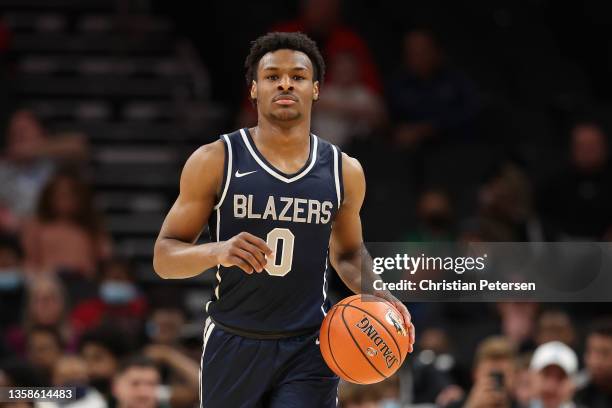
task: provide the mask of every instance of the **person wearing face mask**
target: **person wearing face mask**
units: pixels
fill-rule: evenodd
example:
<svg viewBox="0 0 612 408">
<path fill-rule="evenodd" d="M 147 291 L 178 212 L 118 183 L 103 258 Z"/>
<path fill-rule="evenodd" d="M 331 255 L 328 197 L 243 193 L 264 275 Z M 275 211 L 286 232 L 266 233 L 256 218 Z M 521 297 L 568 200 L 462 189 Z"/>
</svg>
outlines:
<svg viewBox="0 0 612 408">
<path fill-rule="evenodd" d="M 25 296 L 24 279 L 22 269 L 22 263 L 23 255 L 17 239 L 10 235 L 1 235 L 0 238 L 0 308 L 0 331 L 4 332 L 6 328 L 19 322 L 21 318 L 19 311 L 21 311 Z"/>
<path fill-rule="evenodd" d="M 101 279 L 97 297 L 82 302 L 75 307 L 71 317 L 71 321 L 77 330 L 85 330 L 95 327 L 104 322 L 109 321 L 123 329 L 126 334 L 138 335 L 142 328 L 142 322 L 146 319 L 147 307 L 147 301 L 136 285 L 132 276 L 132 266 L 128 260 L 116 258 L 103 264 L 101 268 Z"/>
<path fill-rule="evenodd" d="M 407 241 L 414 242 L 427 242 L 452 241 L 455 236 L 453 221 L 453 210 L 447 193 L 442 190 L 431 188 L 423 192 L 419 198 L 417 206 L 417 210 L 419 226 L 417 230 L 407 236 Z"/>
</svg>

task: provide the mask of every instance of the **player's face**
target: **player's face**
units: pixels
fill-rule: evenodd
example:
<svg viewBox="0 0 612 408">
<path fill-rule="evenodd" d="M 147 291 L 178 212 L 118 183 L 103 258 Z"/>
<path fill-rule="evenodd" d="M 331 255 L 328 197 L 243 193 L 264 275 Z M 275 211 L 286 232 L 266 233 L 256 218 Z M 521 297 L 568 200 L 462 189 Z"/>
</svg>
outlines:
<svg viewBox="0 0 612 408">
<path fill-rule="evenodd" d="M 306 54 L 301 52 L 287 49 L 281 49 L 264 55 L 260 60 L 257 71 L 257 80 L 253 82 L 251 89 L 251 97 L 257 100 L 258 112 L 270 120 L 287 122 L 296 121 L 302 118 L 309 118 L 313 100 L 318 98 L 319 86 L 318 82 L 313 81 L 314 73 L 312 63 Z"/>
</svg>

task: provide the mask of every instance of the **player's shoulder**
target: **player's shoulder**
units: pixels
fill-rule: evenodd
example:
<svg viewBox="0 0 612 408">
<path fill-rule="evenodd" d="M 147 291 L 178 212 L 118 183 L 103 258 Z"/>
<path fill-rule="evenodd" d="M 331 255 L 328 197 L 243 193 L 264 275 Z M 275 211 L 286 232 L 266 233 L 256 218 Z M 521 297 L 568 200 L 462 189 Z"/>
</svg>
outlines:
<svg viewBox="0 0 612 408">
<path fill-rule="evenodd" d="M 223 175 L 225 164 L 225 150 L 223 141 L 219 140 L 198 147 L 186 161 L 181 174 L 181 191 L 194 191 L 199 194 L 204 191 L 209 191 L 213 192 L 220 186 Z"/>
<path fill-rule="evenodd" d="M 344 152 L 342 152 L 342 164 L 343 178 L 349 177 L 350 178 L 364 178 L 364 171 L 362 166 L 358 159 L 351 156 Z"/>
<path fill-rule="evenodd" d="M 365 193 L 366 185 L 364 170 L 359 161 L 355 158 L 343 152 L 342 155 L 342 176 L 344 191 L 344 203 L 357 203 L 357 207 L 360 207 Z"/>
<path fill-rule="evenodd" d="M 189 157 L 186 162 L 185 167 L 194 167 L 198 168 L 219 165 L 223 166 L 225 155 L 225 151 L 224 142 L 220 139 L 210 143 L 202 145 L 195 150 Z"/>
</svg>

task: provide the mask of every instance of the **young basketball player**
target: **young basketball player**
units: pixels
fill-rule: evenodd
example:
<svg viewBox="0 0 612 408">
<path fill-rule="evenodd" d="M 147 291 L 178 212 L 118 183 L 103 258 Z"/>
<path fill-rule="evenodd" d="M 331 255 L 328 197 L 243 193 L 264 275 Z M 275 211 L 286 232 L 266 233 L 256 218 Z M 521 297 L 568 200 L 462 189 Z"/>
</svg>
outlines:
<svg viewBox="0 0 612 408">
<path fill-rule="evenodd" d="M 355 294 L 361 291 L 361 262 L 368 256 L 363 243 L 359 211 L 365 195 L 365 178 L 360 164 L 323 139 L 310 132 L 312 103 L 318 99 L 325 68 L 321 54 L 312 40 L 300 33 L 270 33 L 254 41 L 245 63 L 250 93 L 258 112 L 258 125 L 223 135 L 220 140 L 201 147 L 187 160 L 181 176 L 179 196 L 165 219 L 155 246 L 154 268 L 162 278 L 189 278 L 215 266 L 217 282 L 212 300 L 206 306 L 209 317 L 204 328 L 200 397 L 201 405 L 206 408 L 233 407 L 335 407 L 338 379 L 323 361 L 318 344 L 317 333 L 328 307 L 326 295 L 328 261 Z M 406 307 L 388 293 L 376 293 L 394 303 L 402 315 L 405 327 L 410 331 L 412 348 L 414 330 Z M 210 229 L 212 243 L 195 244 L 206 222 Z"/>
</svg>

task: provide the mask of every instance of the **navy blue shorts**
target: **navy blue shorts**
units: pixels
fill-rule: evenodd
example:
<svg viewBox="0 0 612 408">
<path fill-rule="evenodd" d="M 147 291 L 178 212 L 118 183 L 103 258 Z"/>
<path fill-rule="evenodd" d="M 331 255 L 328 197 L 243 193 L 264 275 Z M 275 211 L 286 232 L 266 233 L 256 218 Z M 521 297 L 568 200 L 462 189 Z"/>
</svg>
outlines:
<svg viewBox="0 0 612 408">
<path fill-rule="evenodd" d="M 223 330 L 208 319 L 205 326 L 200 375 L 200 396 L 201 408 L 331 408 L 337 406 L 337 397 L 338 377 L 328 368 L 321 355 L 318 343 L 318 333 L 282 339 L 266 340 L 246 338 Z"/>
</svg>

